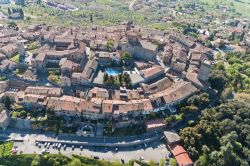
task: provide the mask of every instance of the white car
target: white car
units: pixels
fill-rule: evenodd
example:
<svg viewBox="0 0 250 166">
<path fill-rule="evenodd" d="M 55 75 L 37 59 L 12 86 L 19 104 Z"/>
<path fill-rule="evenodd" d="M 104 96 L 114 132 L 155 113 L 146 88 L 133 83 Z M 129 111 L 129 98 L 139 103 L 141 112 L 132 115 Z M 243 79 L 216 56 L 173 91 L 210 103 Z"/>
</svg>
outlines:
<svg viewBox="0 0 250 166">
<path fill-rule="evenodd" d="M 51 152 L 47 149 L 43 149 L 41 153 L 44 154 L 49 154 Z"/>
</svg>

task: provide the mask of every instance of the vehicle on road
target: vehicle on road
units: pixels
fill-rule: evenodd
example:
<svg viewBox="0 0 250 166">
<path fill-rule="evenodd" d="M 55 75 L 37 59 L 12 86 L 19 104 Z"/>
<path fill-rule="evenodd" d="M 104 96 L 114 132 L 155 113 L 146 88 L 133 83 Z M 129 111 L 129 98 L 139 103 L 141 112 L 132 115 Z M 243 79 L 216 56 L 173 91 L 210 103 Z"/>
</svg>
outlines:
<svg viewBox="0 0 250 166">
<path fill-rule="evenodd" d="M 57 147 L 58 150 L 60 150 L 62 144 L 60 142 Z"/>
<path fill-rule="evenodd" d="M 46 147 L 49 149 L 50 147 L 50 143 L 48 143 Z"/>
<path fill-rule="evenodd" d="M 47 149 L 43 149 L 41 153 L 44 154 L 49 154 L 51 152 Z"/>
</svg>

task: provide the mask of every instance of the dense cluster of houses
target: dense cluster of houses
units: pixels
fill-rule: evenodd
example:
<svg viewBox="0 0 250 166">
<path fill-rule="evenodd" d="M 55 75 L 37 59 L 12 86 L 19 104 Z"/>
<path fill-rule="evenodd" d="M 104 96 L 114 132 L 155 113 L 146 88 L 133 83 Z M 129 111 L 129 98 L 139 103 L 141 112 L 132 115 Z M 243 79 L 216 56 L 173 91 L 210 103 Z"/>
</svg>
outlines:
<svg viewBox="0 0 250 166">
<path fill-rule="evenodd" d="M 15 102 L 24 106 L 28 109 L 33 109 L 46 108 L 54 110 L 57 115 L 61 115 L 82 116 L 94 120 L 98 119 L 111 118 L 118 118 L 121 116 L 125 118 L 129 116 L 136 117 L 140 115 L 145 115 L 151 112 L 156 112 L 167 108 L 170 106 L 175 104 L 193 94 L 198 90 L 189 82 L 178 82 L 178 87 L 171 86 L 163 91 L 150 96 L 146 98 L 142 95 L 139 94 L 137 90 L 127 90 L 125 89 L 115 90 L 111 97 L 109 92 L 105 89 L 95 87 L 87 93 L 88 98 L 82 98 L 64 95 L 62 89 L 58 88 L 35 86 L 28 86 L 25 90 L 13 91 L 8 90 L 2 93 L 1 97 L 5 96 L 9 96 Z M 126 94 L 126 100 L 122 95 Z M 5 89 L 9 89 L 6 86 Z"/>
<path fill-rule="evenodd" d="M 0 36 L 2 46 L 0 50 L 1 54 L 1 71 L 14 70 L 17 65 L 22 62 L 17 63 L 9 60 L 10 58 L 17 54 L 26 56 L 24 51 L 29 43 L 38 42 L 40 47 L 33 52 L 32 56 L 28 62 L 25 61 L 29 67 L 28 71 L 34 75 L 53 69 L 60 69 L 61 88 L 28 86 L 20 88 L 18 92 L 9 92 L 7 87 L 11 87 L 6 80 L 3 92 L 7 95 L 11 96 L 14 101 L 27 107 L 45 107 L 53 109 L 58 114 L 77 115 L 92 119 L 99 119 L 122 116 L 125 117 L 130 115 L 135 117 L 139 115 L 166 109 L 180 102 L 200 90 L 205 90 L 209 87 L 207 82 L 210 70 L 213 60 L 213 54 L 212 50 L 196 42 L 193 38 L 176 33 L 171 33 L 167 34 L 160 31 L 154 31 L 135 26 L 131 22 L 127 22 L 120 25 L 111 27 L 102 27 L 96 26 L 80 28 L 72 27 L 73 28 L 52 27 L 45 24 L 39 25 L 33 25 L 29 27 L 18 31 L 2 29 Z M 132 71 L 127 71 L 133 88 L 129 89 L 124 87 L 117 88 L 107 87 L 103 81 L 95 82 L 96 78 L 102 80 L 102 76 L 99 75 L 99 68 L 109 66 L 113 64 L 119 65 L 124 54 L 125 53 L 132 56 Z M 87 86 L 88 90 L 79 92 L 74 96 L 67 96 L 62 92 L 64 87 L 72 88 L 72 86 Z M 26 74 L 24 78 L 28 77 L 27 71 Z"/>
<path fill-rule="evenodd" d="M 146 114 L 169 108 L 185 99 L 200 90 L 206 91 L 209 86 L 208 81 L 209 75 L 214 57 L 214 50 L 207 47 L 198 39 L 178 33 L 165 33 L 162 31 L 148 29 L 133 25 L 131 21 L 116 26 L 108 27 L 95 26 L 87 27 L 74 27 L 70 28 L 54 27 L 44 24 L 34 25 L 16 30 L 1 27 L 0 32 L 0 68 L 1 72 L 8 71 L 14 71 L 21 64 L 25 62 L 29 69 L 23 74 L 23 79 L 35 79 L 39 78 L 39 73 L 47 72 L 48 70 L 55 69 L 60 71 L 61 88 L 87 87 L 87 90 L 77 91 L 75 95 L 71 96 L 66 96 L 61 89 L 57 91 L 51 87 L 32 87 L 35 88 L 40 88 L 44 91 L 48 91 L 47 88 L 52 88 L 53 93 L 34 93 L 23 88 L 16 93 L 14 98 L 17 103 L 21 103 L 29 107 L 38 106 L 52 108 L 59 114 L 80 115 L 93 119 L 99 119 L 124 115 L 124 116 L 131 115 L 136 116 L 140 114 Z M 119 66 L 124 58 L 125 53 L 133 58 L 127 66 L 131 66 L 130 71 L 125 71 L 129 76 L 132 86 L 130 89 L 125 87 L 115 88 L 111 86 L 107 86 L 103 80 L 103 69 L 113 65 Z M 231 26 L 227 32 L 230 37 L 239 39 L 242 43 L 241 48 L 249 48 L 249 33 L 243 28 L 245 27 L 244 20 L 236 22 L 238 26 Z M 28 60 L 16 62 L 11 59 L 18 54 L 26 60 L 29 47 L 33 43 L 37 43 L 38 47 L 28 56 Z M 227 41 L 218 27 L 215 34 L 214 44 Z M 1 82 L 1 91 L 8 95 L 8 86 Z"/>
</svg>

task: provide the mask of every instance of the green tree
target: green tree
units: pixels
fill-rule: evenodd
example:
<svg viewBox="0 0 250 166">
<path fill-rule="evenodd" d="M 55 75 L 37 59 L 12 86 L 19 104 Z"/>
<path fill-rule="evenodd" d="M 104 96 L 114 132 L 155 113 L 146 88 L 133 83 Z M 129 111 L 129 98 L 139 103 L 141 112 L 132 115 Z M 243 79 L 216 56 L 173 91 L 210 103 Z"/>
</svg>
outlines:
<svg viewBox="0 0 250 166">
<path fill-rule="evenodd" d="M 134 160 L 130 160 L 128 164 L 130 166 L 134 166 L 134 162 L 136 162 Z"/>
<path fill-rule="evenodd" d="M 4 96 L 3 99 L 2 99 L 5 106 L 8 110 L 11 108 L 11 104 L 12 104 L 11 100 L 9 96 Z"/>
<path fill-rule="evenodd" d="M 107 73 L 104 73 L 103 79 L 104 83 L 108 82 L 109 77 Z"/>
<path fill-rule="evenodd" d="M 150 160 L 149 162 L 149 166 L 156 166 L 156 162 L 155 164 L 154 160 Z"/>
<path fill-rule="evenodd" d="M 36 155 L 32 161 L 31 164 L 31 166 L 41 166 L 43 163 L 43 159 L 42 155 Z"/>
<path fill-rule="evenodd" d="M 123 82 L 123 75 L 121 74 L 119 74 L 118 77 L 120 83 Z"/>
<path fill-rule="evenodd" d="M 27 114 L 25 110 L 22 110 L 20 113 L 20 117 L 25 118 L 27 117 Z"/>
<path fill-rule="evenodd" d="M 178 165 L 176 160 L 174 158 L 170 158 L 169 162 L 170 166 L 177 166 Z"/>
<path fill-rule="evenodd" d="M 248 103 L 240 102 L 233 100 L 227 103 L 224 103 L 214 108 L 210 109 L 203 110 L 201 116 L 199 120 L 196 124 L 191 127 L 186 127 L 180 131 L 180 135 L 186 149 L 190 156 L 195 160 L 197 160 L 194 165 L 208 165 L 215 166 L 219 165 L 223 166 L 232 165 L 247 165 L 248 159 L 250 158 L 247 152 L 247 147 L 250 143 L 249 129 L 250 125 L 247 123 L 250 119 L 250 106 Z"/>
<path fill-rule="evenodd" d="M 166 160 L 165 159 L 161 159 L 159 165 L 160 166 L 166 166 Z"/>
<path fill-rule="evenodd" d="M 131 56 L 128 52 L 124 52 L 122 55 L 121 60 L 125 63 L 127 63 L 132 60 L 132 54 Z"/>
<path fill-rule="evenodd" d="M 80 159 L 74 158 L 73 159 L 70 163 L 69 166 L 81 166 L 82 165 Z"/>
<path fill-rule="evenodd" d="M 115 83 L 115 79 L 114 76 L 110 75 L 112 76 L 109 76 L 108 83 L 110 84 L 114 84 Z"/>
<path fill-rule="evenodd" d="M 192 105 L 190 106 L 186 106 L 181 108 L 181 112 L 185 113 L 194 112 L 198 111 L 198 108 L 196 106 Z"/>
<path fill-rule="evenodd" d="M 11 13 L 11 11 L 9 7 L 8 9 L 8 15 L 12 14 Z"/>
<path fill-rule="evenodd" d="M 114 41 L 111 39 L 110 38 L 107 42 L 107 49 L 111 52 L 114 46 Z"/>
<path fill-rule="evenodd" d="M 224 88 L 225 88 L 228 81 L 228 79 L 226 73 L 222 71 L 217 70 L 213 70 L 210 75 L 209 80 L 210 83 L 212 88 L 218 90 L 218 92 L 222 92 Z"/>
<path fill-rule="evenodd" d="M 168 125 L 175 121 L 176 121 L 176 116 L 175 115 L 171 115 L 165 119 L 166 124 Z"/>
<path fill-rule="evenodd" d="M 28 66 L 26 64 L 20 63 L 17 65 L 18 72 L 20 73 L 24 73 L 28 68 Z"/>
</svg>

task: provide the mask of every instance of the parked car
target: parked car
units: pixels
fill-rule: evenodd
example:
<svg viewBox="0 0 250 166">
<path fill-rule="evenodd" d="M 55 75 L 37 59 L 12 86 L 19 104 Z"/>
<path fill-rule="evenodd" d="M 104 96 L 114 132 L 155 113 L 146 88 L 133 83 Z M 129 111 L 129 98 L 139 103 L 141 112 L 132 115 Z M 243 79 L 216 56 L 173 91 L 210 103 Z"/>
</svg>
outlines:
<svg viewBox="0 0 250 166">
<path fill-rule="evenodd" d="M 50 147 L 50 143 L 48 143 L 46 147 L 49 149 Z"/>
<path fill-rule="evenodd" d="M 75 146 L 73 144 L 72 146 L 72 150 L 74 150 Z"/>
<path fill-rule="evenodd" d="M 83 146 L 81 144 L 80 148 L 81 152 L 83 150 Z"/>
<path fill-rule="evenodd" d="M 41 153 L 44 154 L 49 154 L 51 152 L 47 149 L 43 149 Z"/>
<path fill-rule="evenodd" d="M 67 147 L 65 143 L 63 147 L 65 151 L 66 150 L 66 146 Z"/>
<path fill-rule="evenodd" d="M 38 146 L 39 144 L 39 142 L 35 142 L 35 146 Z"/>
<path fill-rule="evenodd" d="M 55 143 L 53 143 L 52 146 L 53 149 L 55 149 Z"/>
<path fill-rule="evenodd" d="M 61 147 L 61 143 L 59 143 L 57 147 L 59 150 Z"/>
</svg>

